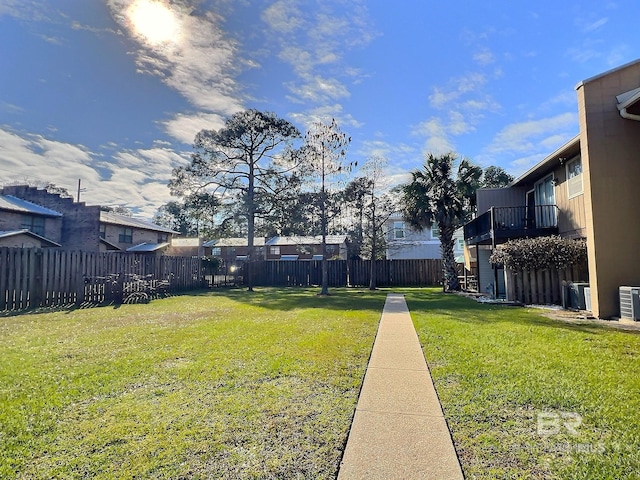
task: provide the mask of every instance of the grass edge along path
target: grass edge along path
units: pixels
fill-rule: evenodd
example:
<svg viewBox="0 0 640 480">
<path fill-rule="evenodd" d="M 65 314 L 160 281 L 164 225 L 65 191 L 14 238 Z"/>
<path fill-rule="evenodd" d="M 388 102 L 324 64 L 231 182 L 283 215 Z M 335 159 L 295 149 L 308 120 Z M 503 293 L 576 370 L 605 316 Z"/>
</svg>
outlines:
<svg viewBox="0 0 640 480">
<path fill-rule="evenodd" d="M 410 289 L 403 290 L 467 479 L 521 478 L 629 479 L 640 477 L 640 360 L 640 335 L 587 323 L 576 325 L 546 318 L 534 309 L 518 308 L 481 304 L 457 295 L 446 295 L 435 289 Z"/>
<path fill-rule="evenodd" d="M 386 295 L 384 291 L 333 289 L 329 297 L 317 296 L 317 289 L 257 289 L 255 293 L 233 290 L 167 298 L 149 304 L 20 315 L 0 319 L 0 478 L 335 478 Z"/>
</svg>

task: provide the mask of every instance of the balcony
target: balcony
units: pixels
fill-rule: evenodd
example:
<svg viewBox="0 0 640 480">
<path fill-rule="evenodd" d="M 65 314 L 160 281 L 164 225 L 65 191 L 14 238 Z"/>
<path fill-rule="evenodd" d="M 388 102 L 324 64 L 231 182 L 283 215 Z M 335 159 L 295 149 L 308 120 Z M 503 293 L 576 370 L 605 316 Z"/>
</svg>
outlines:
<svg viewBox="0 0 640 480">
<path fill-rule="evenodd" d="M 498 244 L 511 239 L 552 235 L 558 233 L 558 209 L 556 205 L 541 205 L 530 207 L 526 206 L 514 207 L 493 207 L 464 226 L 464 238 L 468 245 L 489 244 Z"/>
</svg>

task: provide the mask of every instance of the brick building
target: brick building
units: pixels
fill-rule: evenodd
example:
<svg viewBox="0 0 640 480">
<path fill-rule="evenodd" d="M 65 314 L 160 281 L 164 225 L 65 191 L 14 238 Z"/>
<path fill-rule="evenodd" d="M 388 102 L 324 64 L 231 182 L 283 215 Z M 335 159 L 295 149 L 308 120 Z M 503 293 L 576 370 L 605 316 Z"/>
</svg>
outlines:
<svg viewBox="0 0 640 480">
<path fill-rule="evenodd" d="M 138 219 L 102 211 L 100 206 L 88 206 L 83 202 L 76 202 L 71 198 L 65 198 L 40 188 L 23 185 L 6 186 L 0 190 L 0 230 L 4 235 L 15 236 L 19 230 L 24 230 L 43 238 L 42 246 L 60 246 L 64 248 L 88 251 L 135 251 L 158 252 L 167 247 L 172 236 L 176 233 L 170 229 Z M 28 236 L 33 240 L 33 234 Z"/>
</svg>

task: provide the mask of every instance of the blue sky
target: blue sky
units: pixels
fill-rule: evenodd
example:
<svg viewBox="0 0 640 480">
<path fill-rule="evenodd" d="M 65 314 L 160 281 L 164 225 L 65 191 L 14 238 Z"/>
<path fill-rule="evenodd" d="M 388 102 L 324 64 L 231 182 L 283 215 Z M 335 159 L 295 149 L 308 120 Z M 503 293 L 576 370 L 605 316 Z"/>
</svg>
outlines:
<svg viewBox="0 0 640 480">
<path fill-rule="evenodd" d="M 279 0 L 275 1 L 211 0 L 0 0 L 0 183 L 53 182 L 75 193 L 78 179 L 82 179 L 82 200 L 90 204 L 123 205 L 148 218 L 170 198 L 167 184 L 172 168 L 188 162 L 193 138 L 201 128 L 220 128 L 225 117 L 247 107 L 275 112 L 304 130 L 311 121 L 333 116 L 353 139 L 347 155 L 360 163 L 376 154 L 389 159 L 389 178 L 398 183 L 422 163 L 425 152 L 455 152 L 483 166 L 498 165 L 516 176 L 578 133 L 575 85 L 585 79 L 640 58 L 640 38 L 637 33 L 640 4 L 637 0 L 474 1 L 382 0 Z"/>
</svg>

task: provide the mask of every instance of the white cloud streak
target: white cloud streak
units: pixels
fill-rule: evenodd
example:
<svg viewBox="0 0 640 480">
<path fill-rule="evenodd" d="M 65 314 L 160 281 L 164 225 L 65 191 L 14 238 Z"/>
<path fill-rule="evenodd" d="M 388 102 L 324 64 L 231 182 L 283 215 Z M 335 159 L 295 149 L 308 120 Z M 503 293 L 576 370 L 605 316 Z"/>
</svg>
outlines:
<svg viewBox="0 0 640 480">
<path fill-rule="evenodd" d="M 199 124 L 207 115 L 228 116 L 243 109 L 242 92 L 236 79 L 240 64 L 246 65 L 246 62 L 241 62 L 237 45 L 225 35 L 221 27 L 221 20 L 210 12 L 196 14 L 194 8 L 185 2 L 175 2 L 166 5 L 175 17 L 178 33 L 174 39 L 161 43 L 150 42 L 137 32 L 128 15 L 133 0 L 108 0 L 107 4 L 114 19 L 123 30 L 136 40 L 138 46 L 133 53 L 138 68 L 141 73 L 157 76 L 168 86 L 178 92 L 201 112 L 193 114 L 192 124 Z M 189 144 L 197 131 L 187 134 L 184 129 L 189 120 L 189 114 L 179 114 L 173 121 L 165 122 L 167 133 L 184 143 L 186 136 L 190 137 Z"/>
<path fill-rule="evenodd" d="M 118 152 L 108 159 L 82 146 L 51 140 L 40 135 L 20 133 L 0 128 L 0 171 L 4 183 L 21 183 L 28 182 L 40 184 L 53 183 L 75 193 L 78 178 L 85 190 L 80 199 L 88 204 L 111 205 L 122 205 L 133 209 L 140 215 L 150 219 L 159 206 L 169 200 L 169 191 L 166 186 L 174 167 L 185 164 L 187 160 L 184 155 L 167 148 L 159 147 Z"/>
<path fill-rule="evenodd" d="M 278 57 L 291 67 L 296 76 L 295 80 L 285 84 L 291 93 L 290 100 L 318 106 L 334 102 L 351 96 L 345 81 L 354 81 L 354 75 L 359 75 L 358 71 L 341 64 L 346 50 L 366 45 L 374 38 L 375 34 L 368 23 L 368 13 L 363 3 L 359 1 L 347 1 L 325 2 L 310 0 L 278 0 L 272 4 L 263 12 L 261 17 L 266 27 L 265 34 L 270 42 L 275 42 L 279 47 Z M 309 15 L 309 11 L 316 11 L 315 15 Z"/>
<path fill-rule="evenodd" d="M 495 135 L 492 141 L 476 159 L 480 164 L 487 165 L 504 164 L 508 162 L 511 168 L 507 169 L 513 174 L 518 175 L 544 158 L 549 152 L 554 150 L 573 137 L 578 132 L 578 119 L 576 113 L 566 112 L 551 117 L 514 123 L 505 127 Z"/>
</svg>

